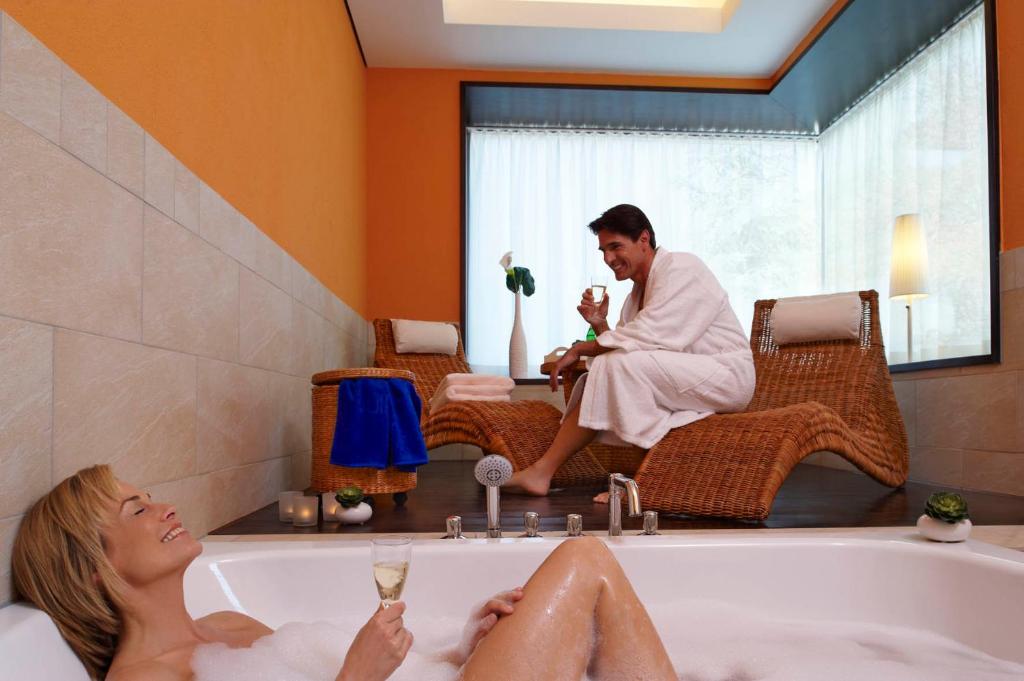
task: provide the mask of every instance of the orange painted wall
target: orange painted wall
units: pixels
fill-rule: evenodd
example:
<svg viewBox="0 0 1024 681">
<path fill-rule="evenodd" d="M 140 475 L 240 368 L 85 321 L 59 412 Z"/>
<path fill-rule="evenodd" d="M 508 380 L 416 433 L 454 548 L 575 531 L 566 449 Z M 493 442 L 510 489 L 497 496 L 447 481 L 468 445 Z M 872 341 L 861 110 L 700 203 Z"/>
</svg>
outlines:
<svg viewBox="0 0 1024 681">
<path fill-rule="evenodd" d="M 1024 194 L 1021 190 L 1024 185 L 1024 4 L 1018 0 L 996 0 L 996 23 L 999 78 L 999 90 L 1001 185 L 1001 215 L 1002 247 L 1004 251 L 1024 246 Z"/>
<path fill-rule="evenodd" d="M 342 0 L 325 0 L 0 0 L 0 6 L 137 122 L 351 306 L 366 313 L 365 71 Z"/>
<path fill-rule="evenodd" d="M 771 84 L 769 79 L 723 79 L 688 77 L 616 76 L 593 74 L 489 71 L 389 69 L 368 69 L 367 92 L 368 272 L 368 310 L 372 317 L 459 320 L 461 295 L 459 90 L 461 81 L 536 82 L 756 89 L 767 90 Z"/>
<path fill-rule="evenodd" d="M 368 309 L 371 316 L 458 320 L 460 316 L 460 203 L 459 84 L 461 80 L 658 85 L 768 89 L 771 80 L 618 77 L 584 74 L 440 70 L 370 69 L 367 84 L 369 271 Z M 997 0 L 997 36 L 1000 76 L 1000 113 L 1003 249 L 1024 246 L 1024 165 L 1024 0 Z M 838 11 L 844 3 L 838 1 L 828 15 Z M 375 276 L 387 272 L 398 276 Z M 816 29 L 828 22 L 826 16 Z"/>
</svg>

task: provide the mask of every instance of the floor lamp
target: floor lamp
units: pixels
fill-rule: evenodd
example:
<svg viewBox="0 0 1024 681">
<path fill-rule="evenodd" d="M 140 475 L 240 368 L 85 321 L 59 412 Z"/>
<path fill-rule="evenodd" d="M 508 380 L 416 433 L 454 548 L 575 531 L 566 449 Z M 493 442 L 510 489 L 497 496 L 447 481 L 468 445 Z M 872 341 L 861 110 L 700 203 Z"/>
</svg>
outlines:
<svg viewBox="0 0 1024 681">
<path fill-rule="evenodd" d="M 905 214 L 897 217 L 894 226 L 891 257 L 890 280 L 890 298 L 894 300 L 905 300 L 907 313 L 907 362 L 912 362 L 912 304 L 915 299 L 922 299 L 928 296 L 927 286 L 928 264 L 926 243 L 919 214 Z"/>
</svg>

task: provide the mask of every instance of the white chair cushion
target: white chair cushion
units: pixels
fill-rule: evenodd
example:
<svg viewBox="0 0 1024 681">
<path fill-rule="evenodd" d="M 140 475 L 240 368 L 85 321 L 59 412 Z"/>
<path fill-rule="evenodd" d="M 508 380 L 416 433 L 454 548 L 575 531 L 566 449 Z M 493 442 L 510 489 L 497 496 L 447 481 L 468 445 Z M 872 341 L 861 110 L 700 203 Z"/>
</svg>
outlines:
<svg viewBox="0 0 1024 681">
<path fill-rule="evenodd" d="M 455 326 L 446 322 L 433 322 L 395 319 L 391 320 L 396 349 L 397 353 L 445 354 L 452 356 L 456 355 L 458 344 L 458 334 Z"/>
<path fill-rule="evenodd" d="M 862 304 L 858 292 L 843 293 L 813 296 L 785 298 L 777 300 L 771 313 L 771 330 L 775 342 L 780 345 L 803 342 L 854 339 L 859 338 L 862 313 Z"/>
</svg>

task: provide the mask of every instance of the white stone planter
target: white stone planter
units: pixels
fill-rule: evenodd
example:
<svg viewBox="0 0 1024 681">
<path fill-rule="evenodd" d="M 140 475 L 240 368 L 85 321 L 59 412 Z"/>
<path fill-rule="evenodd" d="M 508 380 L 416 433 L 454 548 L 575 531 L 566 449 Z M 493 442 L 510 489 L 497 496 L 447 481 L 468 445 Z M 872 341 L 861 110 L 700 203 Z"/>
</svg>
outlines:
<svg viewBox="0 0 1024 681">
<path fill-rule="evenodd" d="M 334 515 L 341 524 L 360 524 L 364 523 L 371 518 L 373 511 L 371 507 L 363 501 L 354 507 L 346 508 L 339 506 Z"/>
<path fill-rule="evenodd" d="M 930 540 L 942 542 L 962 542 L 968 538 L 973 524 L 968 518 L 955 523 L 948 523 L 931 517 L 923 513 L 917 520 L 917 528 L 922 535 Z"/>
</svg>

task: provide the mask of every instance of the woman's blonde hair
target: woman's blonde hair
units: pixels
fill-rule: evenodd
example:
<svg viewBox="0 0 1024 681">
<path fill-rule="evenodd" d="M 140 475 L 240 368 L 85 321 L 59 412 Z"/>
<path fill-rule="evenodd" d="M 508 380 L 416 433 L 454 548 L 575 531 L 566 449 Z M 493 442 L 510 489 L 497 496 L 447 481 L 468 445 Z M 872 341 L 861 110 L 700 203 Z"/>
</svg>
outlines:
<svg viewBox="0 0 1024 681">
<path fill-rule="evenodd" d="M 23 519 L 14 543 L 12 558 L 12 573 L 16 594 L 48 613 L 93 679 L 102 679 L 111 664 L 123 621 L 118 608 L 125 585 L 105 556 L 101 531 L 112 502 L 117 503 L 119 492 L 117 480 L 108 465 L 99 465 L 84 469 L 64 480 L 35 504 Z"/>
</svg>

